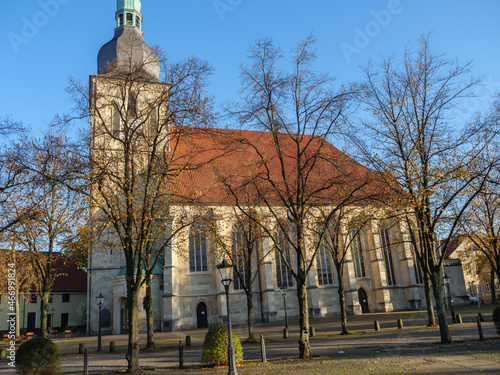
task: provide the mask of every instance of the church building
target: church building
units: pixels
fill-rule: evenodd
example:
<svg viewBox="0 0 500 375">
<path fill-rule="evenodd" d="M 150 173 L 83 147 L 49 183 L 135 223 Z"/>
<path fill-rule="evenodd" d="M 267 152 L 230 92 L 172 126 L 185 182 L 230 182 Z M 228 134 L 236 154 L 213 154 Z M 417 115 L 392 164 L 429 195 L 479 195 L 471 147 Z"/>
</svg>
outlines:
<svg viewBox="0 0 500 375">
<path fill-rule="evenodd" d="M 177 233 L 173 241 L 162 249 L 158 261 L 152 270 L 151 283 L 155 331 L 172 331 L 207 327 L 223 322 L 227 315 L 224 290 L 216 266 L 222 260 L 221 241 L 225 241 L 228 251 L 238 251 L 242 235 L 234 195 L 228 194 L 225 176 L 235 171 L 248 174 L 255 168 L 255 150 L 247 145 L 259 144 L 259 153 L 267 160 L 275 159 L 274 134 L 264 131 L 204 128 L 180 129 L 173 126 L 160 127 L 169 111 L 169 84 L 160 80 L 160 63 L 157 53 L 143 40 L 141 0 L 117 0 L 115 37 L 99 50 L 97 74 L 89 78 L 89 96 L 91 104 L 91 152 L 93 158 L 108 168 L 107 180 L 93 187 L 93 191 L 106 191 L 106 185 L 112 186 L 114 177 L 125 165 L 120 149 L 126 138 L 132 140 L 141 161 L 137 165 L 149 166 L 147 159 L 152 147 L 180 155 L 175 161 L 186 159 L 197 168 L 185 168 L 173 177 L 164 201 L 168 205 L 169 231 L 191 215 L 194 219 Z M 402 223 L 373 219 L 363 225 L 350 243 L 343 276 L 348 314 L 355 314 L 426 308 L 422 273 L 408 240 L 410 234 Z M 101 316 L 101 325 L 104 333 L 120 334 L 127 332 L 126 262 L 118 240 L 112 235 L 112 227 L 99 210 L 93 210 L 91 220 L 102 225 L 99 240 L 93 242 L 89 255 L 88 286 L 87 331 L 93 333 L 97 332 L 99 319 L 96 301 L 99 294 L 104 297 Z M 253 286 L 254 321 L 274 322 L 285 318 L 284 293 L 286 298 L 286 314 L 292 319 L 299 314 L 295 283 L 285 263 L 293 264 L 293 253 L 288 260 L 275 250 L 269 233 L 259 238 L 255 266 L 257 274 Z M 331 316 L 340 314 L 337 276 L 331 255 L 325 247 L 320 247 L 307 276 L 308 304 L 311 317 Z M 247 323 L 247 300 L 242 280 L 235 278 L 230 290 L 232 324 L 242 325 Z M 372 173 L 326 141 L 321 141 L 321 151 L 349 166 L 351 173 L 358 175 Z M 146 332 L 146 313 L 143 302 L 146 292 L 144 287 L 139 294 L 139 310 L 140 332 Z M 141 83 L 132 90 L 126 90 L 130 73 L 136 68 L 135 79 Z M 328 166 L 314 172 L 318 184 L 329 175 Z M 212 223 L 220 237 L 210 234 L 206 222 Z M 266 212 L 266 207 L 259 207 L 258 202 L 246 202 L 247 206 L 254 204 L 257 211 Z M 158 207 L 158 222 L 167 221 L 161 214 L 164 208 Z M 167 195 L 187 197 L 183 200 L 169 200 Z M 283 236 L 278 226 L 273 236 Z M 275 164 L 268 173 L 279 173 Z M 316 142 L 311 136 L 305 136 L 306 141 Z M 284 140 L 283 147 L 293 147 Z M 129 135 L 132 128 L 136 135 Z"/>
</svg>

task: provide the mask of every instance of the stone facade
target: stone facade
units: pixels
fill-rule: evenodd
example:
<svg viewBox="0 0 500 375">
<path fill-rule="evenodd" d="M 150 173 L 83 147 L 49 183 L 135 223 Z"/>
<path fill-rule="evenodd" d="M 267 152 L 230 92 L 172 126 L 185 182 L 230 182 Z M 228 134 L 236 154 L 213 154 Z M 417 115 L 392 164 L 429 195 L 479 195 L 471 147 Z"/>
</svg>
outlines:
<svg viewBox="0 0 500 375">
<path fill-rule="evenodd" d="M 224 290 L 215 266 L 221 261 L 221 252 L 207 234 L 206 241 L 207 270 L 190 272 L 189 245 L 190 228 L 186 228 L 165 251 L 161 274 L 153 277 L 155 329 L 165 331 L 190 329 L 217 324 L 226 321 L 226 306 Z M 401 240 L 406 234 L 400 225 L 390 225 L 389 233 L 392 262 L 392 275 L 388 275 L 386 265 L 388 261 L 383 254 L 379 221 L 371 221 L 361 232 L 364 275 L 356 276 L 353 251 L 348 251 L 344 275 L 347 309 L 349 314 L 360 314 L 364 312 L 383 312 L 426 308 L 422 280 L 418 278 L 418 271 L 410 246 Z M 106 330 L 112 333 L 124 333 L 124 302 L 126 291 L 124 276 L 118 276 L 125 266 L 122 254 L 115 251 L 94 249 L 93 254 L 93 268 L 91 272 L 91 301 L 101 292 L 106 298 L 104 307 L 111 312 L 112 319 L 111 326 Z M 283 289 L 278 288 L 276 260 L 280 255 L 272 248 L 272 240 L 263 237 L 260 254 L 267 254 L 261 263 L 253 290 L 254 320 L 271 322 L 285 319 Z M 313 268 L 308 276 L 308 303 L 312 317 L 330 316 L 340 314 L 337 276 L 332 263 L 330 280 L 320 285 L 318 267 Z M 230 297 L 233 324 L 247 324 L 247 300 L 244 291 L 230 288 Z M 209 214 L 217 213 L 221 227 L 232 228 L 232 207 L 206 207 Z M 296 289 L 293 285 L 286 290 L 287 315 L 292 319 L 299 316 Z M 146 313 L 140 302 L 141 332 L 145 332 Z M 95 330 L 97 322 L 95 318 L 91 322 L 91 330 Z M 97 307 L 90 306 L 96 318 Z M 146 292 L 142 290 L 139 300 L 142 301 Z"/>
</svg>

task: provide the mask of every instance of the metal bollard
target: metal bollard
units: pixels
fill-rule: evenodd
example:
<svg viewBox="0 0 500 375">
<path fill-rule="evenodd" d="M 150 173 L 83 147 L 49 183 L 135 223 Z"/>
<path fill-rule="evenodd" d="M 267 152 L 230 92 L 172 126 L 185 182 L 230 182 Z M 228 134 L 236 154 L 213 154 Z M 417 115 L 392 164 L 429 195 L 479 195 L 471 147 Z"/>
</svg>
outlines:
<svg viewBox="0 0 500 375">
<path fill-rule="evenodd" d="M 190 347 L 192 345 L 191 342 L 191 336 L 187 335 L 189 336 L 186 336 L 185 341 L 185 345 L 186 347 Z"/>
<path fill-rule="evenodd" d="M 403 321 L 402 319 L 398 319 L 397 321 L 398 329 L 403 329 Z"/>
<path fill-rule="evenodd" d="M 265 345 L 265 341 L 263 335 L 261 335 L 260 338 L 261 352 L 262 362 L 267 362 L 266 351 Z"/>
<path fill-rule="evenodd" d="M 183 356 L 184 352 L 184 348 L 182 342 L 182 340 L 180 340 L 179 343 L 179 369 L 183 369 L 184 364 L 184 360 Z"/>
<path fill-rule="evenodd" d="M 380 331 L 380 325 L 378 321 L 374 321 L 374 325 L 375 331 Z"/>
<path fill-rule="evenodd" d="M 315 337 L 316 333 L 315 332 L 315 328 L 312 326 L 310 326 L 310 335 L 311 337 Z"/>
<path fill-rule="evenodd" d="M 283 337 L 284 339 L 288 339 L 289 337 L 289 333 L 288 328 L 284 328 L 283 331 Z"/>
<path fill-rule="evenodd" d="M 478 315 L 477 319 L 477 323 L 479 335 L 480 340 L 484 340 L 484 337 L 482 328 L 481 321 Z"/>
<path fill-rule="evenodd" d="M 86 348 L 84 351 L 84 375 L 88 375 L 88 351 Z"/>
<path fill-rule="evenodd" d="M 179 340 L 179 369 L 183 369 L 184 367 L 184 347 L 182 343 L 182 340 Z"/>
<path fill-rule="evenodd" d="M 456 320 L 457 324 L 462 324 L 462 318 L 460 314 L 456 314 Z"/>
</svg>

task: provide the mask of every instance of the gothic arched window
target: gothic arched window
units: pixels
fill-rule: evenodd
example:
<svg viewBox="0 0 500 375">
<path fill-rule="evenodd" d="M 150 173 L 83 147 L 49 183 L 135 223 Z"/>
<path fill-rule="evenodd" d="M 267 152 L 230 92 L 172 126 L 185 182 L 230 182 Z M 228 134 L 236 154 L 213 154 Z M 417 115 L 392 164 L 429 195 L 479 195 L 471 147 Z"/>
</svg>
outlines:
<svg viewBox="0 0 500 375">
<path fill-rule="evenodd" d="M 325 243 L 326 239 L 325 241 L 324 237 L 319 245 L 319 250 L 316 256 L 316 267 L 318 279 L 318 285 L 333 285 L 333 276 L 331 262 L 331 257 L 327 247 Z"/>
<path fill-rule="evenodd" d="M 293 286 L 293 277 L 291 273 L 286 264 L 287 263 L 292 267 L 291 248 L 290 244 L 288 240 L 285 236 L 281 228 L 276 235 L 276 240 L 282 252 L 277 251 L 275 259 L 276 261 L 276 266 L 277 284 L 278 288 L 285 288 Z"/>
<path fill-rule="evenodd" d="M 363 251 L 360 237 L 359 232 L 353 232 L 355 231 L 349 233 L 350 239 L 350 245 L 352 254 L 352 258 L 354 263 L 355 277 L 366 277 L 366 276 Z"/>
<path fill-rule="evenodd" d="M 208 270 L 207 263 L 207 240 L 205 235 L 205 231 L 203 230 L 203 226 L 196 222 L 190 229 L 189 242 L 189 258 L 190 272 L 203 272 Z"/>
<path fill-rule="evenodd" d="M 412 252 L 413 257 L 414 267 L 415 279 L 417 284 L 423 284 L 424 282 L 423 277 L 423 273 L 421 265 L 416 253 L 416 251 L 414 248 Z"/>
<path fill-rule="evenodd" d="M 387 281 L 388 285 L 396 285 L 396 276 L 393 257 L 394 255 L 390 240 L 390 232 L 387 224 L 383 224 L 380 229 L 380 234 L 381 242 L 384 258 L 387 277 Z"/>
<path fill-rule="evenodd" d="M 120 114 L 118 107 L 116 103 L 113 103 L 112 108 L 112 132 L 113 136 L 118 137 L 122 131 L 122 128 Z"/>
<path fill-rule="evenodd" d="M 232 258 L 234 267 L 233 270 L 233 289 L 238 290 L 245 289 L 248 285 L 249 277 L 248 273 L 247 262 L 249 262 L 249 255 L 248 242 L 241 224 L 239 223 L 234 225 L 232 235 Z"/>
<path fill-rule="evenodd" d="M 137 116 L 137 96 L 135 93 L 131 93 L 129 94 L 128 103 L 128 116 L 131 118 L 136 118 Z"/>
</svg>

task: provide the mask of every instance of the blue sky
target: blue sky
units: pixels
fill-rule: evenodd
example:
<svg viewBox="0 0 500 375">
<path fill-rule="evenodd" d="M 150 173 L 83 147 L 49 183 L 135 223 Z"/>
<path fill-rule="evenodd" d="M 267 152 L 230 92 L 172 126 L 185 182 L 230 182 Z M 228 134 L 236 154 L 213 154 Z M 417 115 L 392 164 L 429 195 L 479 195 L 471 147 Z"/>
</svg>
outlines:
<svg viewBox="0 0 500 375">
<path fill-rule="evenodd" d="M 432 49 L 463 61 L 473 60 L 475 74 L 485 77 L 485 85 L 477 89 L 477 98 L 464 103 L 469 112 L 486 108 L 493 93 L 500 91 L 500 55 L 498 42 L 500 34 L 500 0 L 469 1 L 459 0 L 310 0 L 142 0 L 144 38 L 149 45 L 160 45 L 174 60 L 194 55 L 209 61 L 216 70 L 210 89 L 218 103 L 238 98 L 239 86 L 239 66 L 246 61 L 246 52 L 249 44 L 259 38 L 270 37 L 286 50 L 312 32 L 319 38 L 317 70 L 332 73 L 339 84 L 355 81 L 361 78 L 358 66 L 370 58 L 376 60 L 382 54 L 401 53 L 408 42 L 415 42 L 420 35 L 433 31 Z M 70 112 L 71 104 L 65 90 L 70 75 L 86 83 L 89 74 L 96 74 L 97 54 L 101 46 L 113 37 L 115 24 L 114 15 L 116 8 L 116 0 L 2 0 L 3 15 L 0 30 L 0 116 L 8 114 L 39 130 L 56 114 Z"/>
</svg>

